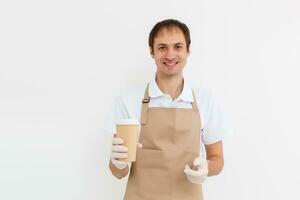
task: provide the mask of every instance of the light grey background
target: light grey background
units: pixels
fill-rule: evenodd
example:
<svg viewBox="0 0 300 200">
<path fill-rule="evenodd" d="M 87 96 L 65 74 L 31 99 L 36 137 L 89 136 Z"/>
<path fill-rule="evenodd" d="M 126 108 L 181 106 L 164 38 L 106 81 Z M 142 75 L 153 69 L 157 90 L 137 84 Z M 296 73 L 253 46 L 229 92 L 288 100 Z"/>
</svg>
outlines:
<svg viewBox="0 0 300 200">
<path fill-rule="evenodd" d="M 113 103 L 113 99 L 122 91 L 135 84 L 146 84 L 155 71 L 155 65 L 149 54 L 147 43 L 148 33 L 156 21 L 168 18 L 175 18 L 183 21 L 190 27 L 192 40 L 191 55 L 185 70 L 185 76 L 195 85 L 206 87 L 211 89 L 232 121 L 234 134 L 224 140 L 225 166 L 221 175 L 208 179 L 204 186 L 205 198 L 210 200 L 229 199 L 248 200 L 252 199 L 263 200 L 300 199 L 298 187 L 300 180 L 299 124 L 300 102 L 299 88 L 300 46 L 300 4 L 298 0 L 194 1 L 140 1 L 136 0 L 128 1 L 73 1 L 69 0 L 37 1 L 12 1 L 0 2 L 0 199 L 11 200 L 84 200 L 121 199 L 126 186 L 126 179 L 120 180 L 113 178 L 108 169 L 111 137 L 102 130 Z"/>
</svg>

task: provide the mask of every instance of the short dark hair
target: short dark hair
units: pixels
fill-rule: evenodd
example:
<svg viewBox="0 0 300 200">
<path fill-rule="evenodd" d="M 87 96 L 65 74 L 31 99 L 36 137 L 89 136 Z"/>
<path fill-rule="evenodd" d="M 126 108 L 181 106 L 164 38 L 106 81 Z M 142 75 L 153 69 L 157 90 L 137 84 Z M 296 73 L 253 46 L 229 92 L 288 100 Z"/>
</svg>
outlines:
<svg viewBox="0 0 300 200">
<path fill-rule="evenodd" d="M 183 32 L 185 39 L 187 47 L 187 51 L 189 51 L 189 48 L 191 43 L 190 32 L 186 24 L 174 19 L 166 19 L 155 24 L 155 25 L 152 29 L 149 35 L 148 43 L 150 48 L 151 48 L 151 53 L 153 53 L 153 50 L 154 40 L 157 35 L 163 28 L 167 28 L 167 29 L 175 27 L 180 29 Z"/>
</svg>

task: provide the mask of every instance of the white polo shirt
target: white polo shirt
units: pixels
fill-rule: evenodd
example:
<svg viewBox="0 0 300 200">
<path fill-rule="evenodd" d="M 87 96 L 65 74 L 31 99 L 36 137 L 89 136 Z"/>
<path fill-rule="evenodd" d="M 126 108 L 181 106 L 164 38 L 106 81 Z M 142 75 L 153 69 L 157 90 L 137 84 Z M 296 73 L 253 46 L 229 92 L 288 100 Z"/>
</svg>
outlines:
<svg viewBox="0 0 300 200">
<path fill-rule="evenodd" d="M 194 91 L 195 96 L 200 115 L 202 128 L 201 135 L 201 148 L 205 145 L 212 144 L 221 141 L 227 133 L 232 132 L 228 122 L 228 121 L 213 95 L 206 89 L 202 88 L 192 89 L 186 80 L 184 78 L 184 86 L 181 94 L 173 101 L 170 95 L 163 93 L 159 88 L 155 80 L 155 76 L 149 83 L 149 95 L 151 99 L 148 107 L 158 107 L 181 108 L 188 108 L 192 109 L 193 95 L 192 91 Z M 116 133 L 116 122 L 122 119 L 134 118 L 140 121 L 142 101 L 147 86 L 134 88 L 121 95 L 115 100 L 115 104 L 113 108 L 112 116 L 109 117 L 105 130 L 112 134 Z"/>
</svg>

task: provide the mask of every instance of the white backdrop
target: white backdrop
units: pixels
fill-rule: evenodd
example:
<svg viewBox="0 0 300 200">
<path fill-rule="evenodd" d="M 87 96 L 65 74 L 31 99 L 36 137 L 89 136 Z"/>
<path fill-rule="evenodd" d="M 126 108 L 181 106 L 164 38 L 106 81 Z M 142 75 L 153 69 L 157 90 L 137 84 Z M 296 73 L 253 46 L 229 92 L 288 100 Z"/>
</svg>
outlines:
<svg viewBox="0 0 300 200">
<path fill-rule="evenodd" d="M 193 84 L 210 88 L 230 117 L 235 133 L 224 140 L 225 166 L 221 175 L 208 179 L 204 186 L 205 197 L 209 200 L 232 199 L 239 200 L 300 199 L 299 191 L 300 177 L 299 125 L 300 101 L 299 87 L 300 47 L 300 4 L 298 0 L 190 1 L 135 1 L 64 0 L 44 1 L 33 0 L 25 1 L 0 1 L 0 200 L 83 200 L 122 199 L 127 179 L 119 180 L 113 178 L 108 169 L 111 136 L 103 131 L 105 120 L 109 113 L 114 99 L 120 92 L 133 85 L 144 84 L 154 75 L 155 65 L 149 54 L 147 43 L 148 32 L 157 21 L 167 18 L 175 18 L 183 21 L 190 27 L 192 40 L 191 55 L 185 70 L 185 75 Z"/>
</svg>

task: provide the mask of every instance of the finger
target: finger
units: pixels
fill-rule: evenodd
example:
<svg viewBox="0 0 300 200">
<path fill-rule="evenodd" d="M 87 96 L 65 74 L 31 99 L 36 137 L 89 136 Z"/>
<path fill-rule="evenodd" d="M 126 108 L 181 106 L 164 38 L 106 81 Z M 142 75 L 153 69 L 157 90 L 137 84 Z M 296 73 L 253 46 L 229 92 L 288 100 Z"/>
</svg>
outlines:
<svg viewBox="0 0 300 200">
<path fill-rule="evenodd" d="M 123 144 L 125 142 L 120 138 L 118 137 L 114 137 L 112 140 L 112 144 L 115 144 L 113 145 L 118 144 L 116 145 L 120 144 Z"/>
<path fill-rule="evenodd" d="M 195 166 L 199 166 L 204 162 L 205 158 L 199 157 L 198 157 L 194 159 L 193 164 Z"/>
<path fill-rule="evenodd" d="M 188 175 L 187 177 L 189 181 L 193 183 L 198 182 L 199 178 L 196 178 L 192 176 Z"/>
<path fill-rule="evenodd" d="M 143 145 L 142 144 L 138 142 L 138 148 L 142 148 Z"/>
<path fill-rule="evenodd" d="M 200 182 L 198 181 L 204 180 L 208 177 L 205 176 L 201 177 L 195 176 L 187 175 L 188 178 L 194 181 Z"/>
<path fill-rule="evenodd" d="M 201 162 L 200 157 L 198 157 L 194 159 L 193 164 L 195 166 L 199 166 L 200 162 Z"/>
<path fill-rule="evenodd" d="M 113 145 L 112 147 L 112 151 L 115 152 L 127 152 L 128 150 L 129 149 L 125 146 L 121 145 Z"/>
<path fill-rule="evenodd" d="M 206 168 L 207 166 L 207 162 L 206 158 L 202 157 L 198 157 L 194 160 L 193 165 L 196 166 L 197 166 L 201 168 Z"/>
<path fill-rule="evenodd" d="M 207 179 L 205 178 L 196 178 L 191 176 L 187 176 L 187 179 L 192 183 L 197 184 L 201 184 Z"/>
<path fill-rule="evenodd" d="M 191 172 L 191 169 L 189 165 L 185 165 L 184 173 L 187 175 L 191 175 L 190 170 Z"/>
<path fill-rule="evenodd" d="M 206 179 L 206 177 L 195 177 L 187 175 L 187 179 L 192 183 L 198 184 L 202 184 Z"/>
<path fill-rule="evenodd" d="M 126 158 L 129 156 L 125 153 L 118 153 L 112 152 L 111 155 L 112 159 L 113 158 L 119 159 Z"/>
<path fill-rule="evenodd" d="M 186 164 L 186 168 L 185 166 L 184 172 L 188 175 L 198 177 L 202 177 L 206 175 L 207 174 L 205 170 L 197 169 L 199 170 L 193 170 L 188 166 Z"/>
<path fill-rule="evenodd" d="M 111 162 L 119 169 L 121 169 L 121 170 L 125 168 L 128 164 L 127 162 L 124 162 L 114 159 L 115 158 L 111 158 Z"/>
<path fill-rule="evenodd" d="M 113 163 L 113 164 L 121 166 L 125 166 L 129 163 L 123 161 L 117 160 L 113 158 L 111 158 L 111 160 Z"/>
<path fill-rule="evenodd" d="M 197 166 L 193 165 L 191 169 L 194 170 L 196 170 L 196 172 L 199 168 L 199 166 Z"/>
</svg>

